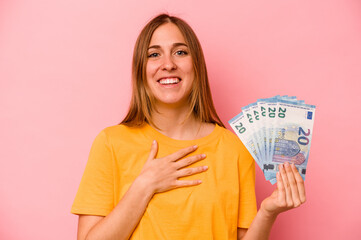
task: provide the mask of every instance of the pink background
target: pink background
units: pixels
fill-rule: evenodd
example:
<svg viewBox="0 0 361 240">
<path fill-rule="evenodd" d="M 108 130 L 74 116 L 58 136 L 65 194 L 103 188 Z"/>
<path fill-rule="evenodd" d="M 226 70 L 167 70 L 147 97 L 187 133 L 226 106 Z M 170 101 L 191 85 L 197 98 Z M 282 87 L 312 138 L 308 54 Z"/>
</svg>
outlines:
<svg viewBox="0 0 361 240">
<path fill-rule="evenodd" d="M 139 31 L 151 17 L 166 10 L 187 20 L 197 33 L 205 52 L 215 104 L 224 123 L 240 112 L 241 108 L 259 98 L 282 94 L 294 95 L 317 107 L 312 147 L 306 180 L 307 202 L 302 207 L 280 215 L 272 231 L 271 239 L 285 240 L 326 239 L 361 239 L 360 173 L 361 165 L 359 136 L 361 132 L 360 94 L 361 86 L 361 4 L 359 0 L 297 1 L 278 0 L 184 1 L 146 0 L 139 1 L 39 0 L 2 0 L 0 4 L 0 147 L 0 239 L 76 239 L 77 218 L 69 212 L 83 172 L 92 141 L 101 129 L 119 122 L 127 110 L 130 97 L 130 76 L 132 49 Z M 263 179 L 261 171 L 257 169 L 257 195 L 259 203 L 272 192 L 274 187 Z"/>
</svg>

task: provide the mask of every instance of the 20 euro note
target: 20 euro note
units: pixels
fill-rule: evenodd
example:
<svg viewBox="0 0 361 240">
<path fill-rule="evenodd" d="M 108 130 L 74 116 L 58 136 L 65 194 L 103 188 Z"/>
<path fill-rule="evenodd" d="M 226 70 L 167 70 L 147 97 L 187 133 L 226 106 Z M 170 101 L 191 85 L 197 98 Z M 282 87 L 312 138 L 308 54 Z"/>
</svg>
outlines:
<svg viewBox="0 0 361 240">
<path fill-rule="evenodd" d="M 273 130 L 274 136 L 271 153 L 271 158 L 267 160 L 264 166 L 264 172 L 266 179 L 271 179 L 276 178 L 276 174 L 278 171 L 278 165 L 285 162 L 294 163 L 296 167 L 299 171 L 303 179 L 305 179 L 306 170 L 312 138 L 315 113 L 315 106 L 304 104 L 300 102 L 296 102 L 281 100 L 279 99 L 276 113 L 277 117 L 276 123 Z"/>
<path fill-rule="evenodd" d="M 258 150 L 260 160 L 261 164 L 265 158 L 265 154 L 264 145 L 262 142 L 262 134 L 260 125 L 259 127 L 260 117 L 257 103 L 252 103 L 244 107 L 242 107 L 242 110 L 247 120 L 247 123 L 251 131 L 251 136 L 257 150 Z"/>
<path fill-rule="evenodd" d="M 294 163 L 305 180 L 305 176 L 313 130 L 313 126 L 315 110 L 315 106 L 311 105 L 306 105 L 303 100 L 299 100 L 294 96 L 282 96 L 278 95 L 270 98 L 258 99 L 256 103 L 252 103 L 242 108 L 242 112 L 229 121 L 232 128 L 251 154 L 254 159 L 263 172 L 266 179 L 273 184 L 276 183 L 276 174 L 278 170 L 278 165 L 285 162 Z"/>
<path fill-rule="evenodd" d="M 276 137 L 276 132 L 275 130 L 277 126 L 278 112 L 283 110 L 279 108 L 279 101 L 282 100 L 297 101 L 297 97 L 290 97 L 286 95 L 284 96 L 278 95 L 270 98 L 260 99 L 257 100 L 257 104 L 261 111 L 261 115 L 264 115 L 263 122 L 264 130 L 266 138 L 265 151 L 266 151 L 264 163 L 262 167 L 266 180 L 270 181 L 272 184 L 276 183 L 276 177 L 272 174 L 267 174 L 269 173 L 264 171 L 275 166 L 271 164 L 268 164 L 272 159 L 274 148 L 275 141 Z"/>
<path fill-rule="evenodd" d="M 261 99 L 257 99 L 257 103 L 261 108 L 263 110 L 262 114 L 264 115 L 264 123 L 267 142 L 266 146 L 267 154 L 266 161 L 268 162 L 272 160 L 276 135 L 276 131 L 275 130 L 277 126 L 278 122 L 279 116 L 282 116 L 284 110 L 279 107 L 279 102 L 283 100 L 288 101 L 295 102 L 300 104 L 304 104 L 303 100 L 299 101 L 295 96 L 286 96 L 288 95 L 282 96 L 278 95 L 271 98 Z"/>
<path fill-rule="evenodd" d="M 248 121 L 242 111 L 241 113 L 236 116 L 230 120 L 229 119 L 229 123 L 233 130 L 240 139 L 247 149 L 260 168 L 262 168 L 262 166 L 261 157 L 259 152 L 253 139 L 253 134 L 252 129 L 248 123 Z"/>
</svg>

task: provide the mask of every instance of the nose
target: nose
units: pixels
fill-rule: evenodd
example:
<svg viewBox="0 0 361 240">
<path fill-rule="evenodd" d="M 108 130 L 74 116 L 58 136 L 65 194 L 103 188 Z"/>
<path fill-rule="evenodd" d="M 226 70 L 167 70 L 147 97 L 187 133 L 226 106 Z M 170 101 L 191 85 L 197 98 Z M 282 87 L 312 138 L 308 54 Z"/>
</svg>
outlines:
<svg viewBox="0 0 361 240">
<path fill-rule="evenodd" d="M 163 58 L 162 66 L 162 70 L 171 71 L 176 69 L 177 67 L 171 55 L 164 55 Z"/>
</svg>

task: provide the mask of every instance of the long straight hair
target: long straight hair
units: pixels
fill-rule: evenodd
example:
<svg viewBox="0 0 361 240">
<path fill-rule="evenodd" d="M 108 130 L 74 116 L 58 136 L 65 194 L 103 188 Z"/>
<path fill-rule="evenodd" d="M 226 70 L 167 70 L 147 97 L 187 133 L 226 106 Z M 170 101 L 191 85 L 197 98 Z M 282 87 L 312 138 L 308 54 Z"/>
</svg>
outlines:
<svg viewBox="0 0 361 240">
<path fill-rule="evenodd" d="M 178 27 L 184 37 L 193 61 L 194 74 L 195 78 L 193 82 L 192 90 L 188 99 L 189 105 L 189 112 L 188 117 L 193 114 L 198 121 L 210 123 L 216 123 L 221 126 L 225 127 L 218 116 L 214 107 L 208 80 L 208 76 L 203 52 L 199 41 L 191 27 L 183 20 L 177 17 L 171 16 L 167 14 L 161 14 L 151 20 L 143 29 L 138 37 L 134 48 L 132 68 L 132 97 L 129 109 L 127 115 L 120 124 L 123 124 L 131 127 L 136 126 L 140 126 L 145 123 L 154 124 L 152 120 L 152 112 L 155 111 L 154 98 L 149 89 L 146 77 L 146 69 L 148 48 L 154 31 L 160 26 L 166 23 L 173 23 Z"/>
</svg>

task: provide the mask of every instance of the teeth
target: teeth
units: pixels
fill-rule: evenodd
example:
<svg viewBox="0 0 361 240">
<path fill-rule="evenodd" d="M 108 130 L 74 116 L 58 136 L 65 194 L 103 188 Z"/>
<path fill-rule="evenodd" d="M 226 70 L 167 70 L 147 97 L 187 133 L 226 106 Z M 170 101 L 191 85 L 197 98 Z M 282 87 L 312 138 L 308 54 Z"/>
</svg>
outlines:
<svg viewBox="0 0 361 240">
<path fill-rule="evenodd" d="M 175 84 L 180 82 L 181 81 L 177 78 L 165 78 L 167 79 L 162 79 L 158 82 L 161 84 Z"/>
</svg>

